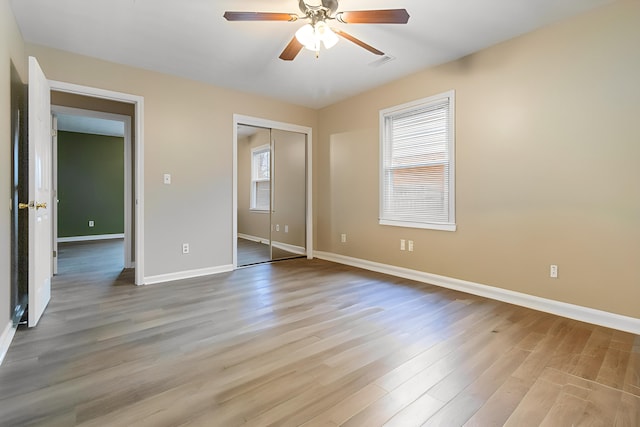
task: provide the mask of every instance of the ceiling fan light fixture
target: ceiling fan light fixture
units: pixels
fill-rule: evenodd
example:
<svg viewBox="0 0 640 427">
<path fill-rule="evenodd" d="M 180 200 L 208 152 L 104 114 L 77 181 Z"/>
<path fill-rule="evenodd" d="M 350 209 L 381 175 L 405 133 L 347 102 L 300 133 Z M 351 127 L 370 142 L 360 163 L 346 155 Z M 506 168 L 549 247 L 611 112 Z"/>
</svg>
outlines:
<svg viewBox="0 0 640 427">
<path fill-rule="evenodd" d="M 322 43 L 326 49 L 330 49 L 332 47 L 338 42 L 339 38 L 329 27 L 325 22 L 319 20 L 315 25 L 307 24 L 303 26 L 296 32 L 295 36 L 297 39 L 306 49 L 318 52 Z"/>
<path fill-rule="evenodd" d="M 302 45 L 306 48 L 310 50 L 318 50 L 316 40 L 314 27 L 310 24 L 306 24 L 296 31 L 295 36 Z"/>
<path fill-rule="evenodd" d="M 316 24 L 315 29 L 316 34 L 323 43 L 326 49 L 330 49 L 332 47 L 336 45 L 339 39 L 338 37 L 324 21 L 321 21 Z"/>
</svg>

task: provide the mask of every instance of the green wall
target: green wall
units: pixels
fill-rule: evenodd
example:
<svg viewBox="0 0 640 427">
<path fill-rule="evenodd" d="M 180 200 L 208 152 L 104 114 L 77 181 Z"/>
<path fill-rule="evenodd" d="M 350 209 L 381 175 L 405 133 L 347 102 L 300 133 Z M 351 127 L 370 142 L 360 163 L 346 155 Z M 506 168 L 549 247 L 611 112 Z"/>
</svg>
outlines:
<svg viewBox="0 0 640 427">
<path fill-rule="evenodd" d="M 60 131 L 58 135 L 58 237 L 68 237 L 124 233 L 124 138 Z M 92 229 L 88 225 L 89 220 L 93 220 L 95 225 Z"/>
</svg>

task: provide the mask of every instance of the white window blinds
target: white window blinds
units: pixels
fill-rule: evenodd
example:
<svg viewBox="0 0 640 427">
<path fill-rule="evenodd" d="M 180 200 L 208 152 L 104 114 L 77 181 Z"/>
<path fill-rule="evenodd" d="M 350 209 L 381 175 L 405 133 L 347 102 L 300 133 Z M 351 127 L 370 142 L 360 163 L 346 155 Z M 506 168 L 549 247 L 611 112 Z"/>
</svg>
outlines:
<svg viewBox="0 0 640 427">
<path fill-rule="evenodd" d="M 270 202 L 270 181 L 256 181 L 254 185 L 255 197 L 255 206 L 252 208 L 259 210 L 269 210 Z"/>
<path fill-rule="evenodd" d="M 454 201 L 454 186 L 453 91 L 444 94 L 381 111 L 381 195 L 380 224 L 447 230 L 455 230 Z"/>
<path fill-rule="evenodd" d="M 267 145 L 252 149 L 252 158 L 251 205 L 251 209 L 268 211 L 270 208 L 270 147 Z"/>
</svg>

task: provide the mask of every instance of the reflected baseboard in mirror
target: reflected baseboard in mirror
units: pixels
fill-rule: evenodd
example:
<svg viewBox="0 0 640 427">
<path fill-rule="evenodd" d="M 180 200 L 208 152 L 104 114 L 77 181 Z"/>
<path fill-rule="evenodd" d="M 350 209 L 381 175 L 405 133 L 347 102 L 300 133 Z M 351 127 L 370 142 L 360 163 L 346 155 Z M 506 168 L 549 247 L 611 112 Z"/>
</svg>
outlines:
<svg viewBox="0 0 640 427">
<path fill-rule="evenodd" d="M 251 265 L 269 262 L 277 260 L 301 257 L 305 256 L 304 254 L 294 253 L 278 247 L 277 245 L 272 248 L 273 254 L 273 260 L 270 253 L 269 244 L 242 238 L 237 238 L 237 263 L 238 267 Z"/>
<path fill-rule="evenodd" d="M 304 248 L 299 248 L 301 249 L 296 252 L 285 249 L 287 245 L 281 245 L 277 242 L 272 242 L 272 260 L 278 260 L 295 258 L 307 256 L 305 252 L 304 253 Z"/>
</svg>

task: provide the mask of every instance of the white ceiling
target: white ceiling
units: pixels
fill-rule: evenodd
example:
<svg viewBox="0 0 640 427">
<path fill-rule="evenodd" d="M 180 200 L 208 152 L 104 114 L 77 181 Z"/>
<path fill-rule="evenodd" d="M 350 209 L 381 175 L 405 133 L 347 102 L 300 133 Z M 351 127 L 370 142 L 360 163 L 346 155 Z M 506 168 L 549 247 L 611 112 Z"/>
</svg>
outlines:
<svg viewBox="0 0 640 427">
<path fill-rule="evenodd" d="M 455 59 L 554 22 L 583 12 L 614 0 L 341 0 L 338 11 L 406 8 L 411 16 L 407 25 L 373 24 L 332 24 L 375 47 L 394 59 L 378 66 L 372 66 L 381 58 L 343 39 L 331 50 L 322 50 L 317 60 L 313 52 L 303 50 L 293 62 L 281 61 L 278 56 L 304 21 L 290 22 L 228 22 L 222 17 L 225 10 L 300 13 L 297 0 L 10 0 L 25 41 L 133 66 L 198 80 L 216 85 L 263 95 L 314 108 L 319 108 L 428 67 Z"/>
<path fill-rule="evenodd" d="M 120 121 L 104 119 L 80 115 L 64 114 L 57 113 L 56 116 L 58 121 L 57 124 L 58 130 L 64 131 L 111 136 L 123 137 L 125 129 L 124 122 Z"/>
</svg>

